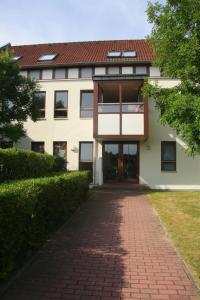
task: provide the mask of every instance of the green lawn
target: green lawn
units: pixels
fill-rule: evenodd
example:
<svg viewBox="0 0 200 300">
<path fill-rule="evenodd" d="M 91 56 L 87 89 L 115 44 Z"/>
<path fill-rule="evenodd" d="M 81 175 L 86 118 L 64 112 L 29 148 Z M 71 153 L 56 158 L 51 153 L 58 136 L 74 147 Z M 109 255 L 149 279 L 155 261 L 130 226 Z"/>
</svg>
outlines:
<svg viewBox="0 0 200 300">
<path fill-rule="evenodd" d="M 179 253 L 180 253 L 197 284 L 200 288 L 200 192 L 155 192 L 153 191 L 149 193 L 151 202 L 153 206 L 156 210 L 160 217 L 167 230 L 170 237 Z"/>
</svg>

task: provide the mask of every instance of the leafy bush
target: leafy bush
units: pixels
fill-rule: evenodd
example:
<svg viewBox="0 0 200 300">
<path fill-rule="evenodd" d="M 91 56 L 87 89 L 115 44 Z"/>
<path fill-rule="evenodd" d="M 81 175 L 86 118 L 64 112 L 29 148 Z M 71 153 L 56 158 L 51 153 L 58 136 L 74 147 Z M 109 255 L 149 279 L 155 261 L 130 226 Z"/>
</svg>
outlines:
<svg viewBox="0 0 200 300">
<path fill-rule="evenodd" d="M 58 171 L 62 171 L 66 170 L 66 160 L 63 158 L 58 156 L 54 156 L 54 158 L 53 171 L 58 172 Z"/>
<path fill-rule="evenodd" d="M 43 176 L 49 174 L 53 171 L 60 171 L 64 169 L 59 159 L 59 164 L 57 158 L 51 155 L 43 154 L 38 153 L 15 148 L 11 148 L 7 149 L 0 149 L 0 181 L 14 179 L 29 178 L 33 178 Z"/>
<path fill-rule="evenodd" d="M 86 200 L 88 193 L 88 172 L 74 172 L 58 176 L 33 179 L 23 180 L 13 183 L 0 185 L 0 273 L 0 278 L 3 279 L 20 264 L 44 243 L 49 233 L 65 222 L 70 215 L 76 210 L 80 203 Z"/>
</svg>

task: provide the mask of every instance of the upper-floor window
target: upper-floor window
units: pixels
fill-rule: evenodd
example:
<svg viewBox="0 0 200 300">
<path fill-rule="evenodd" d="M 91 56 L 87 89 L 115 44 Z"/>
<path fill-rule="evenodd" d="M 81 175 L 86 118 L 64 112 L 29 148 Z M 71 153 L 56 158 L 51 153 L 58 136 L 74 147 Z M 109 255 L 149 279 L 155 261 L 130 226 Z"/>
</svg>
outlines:
<svg viewBox="0 0 200 300">
<path fill-rule="evenodd" d="M 91 118 L 93 115 L 93 91 L 89 90 L 90 91 L 81 91 L 81 95 L 80 110 L 80 117 L 83 118 Z"/>
<path fill-rule="evenodd" d="M 54 114 L 54 118 L 66 118 L 68 115 L 68 91 L 55 91 L 55 99 Z"/>
<path fill-rule="evenodd" d="M 92 78 L 93 73 L 93 69 L 91 68 L 81 68 L 80 71 L 80 77 L 83 78 Z"/>
<path fill-rule="evenodd" d="M 29 73 L 29 77 L 36 80 L 40 80 L 41 75 L 39 74 L 41 73 L 40 70 L 30 70 Z"/>
<path fill-rule="evenodd" d="M 45 106 L 46 92 L 41 91 L 36 93 L 37 98 L 37 102 L 39 110 L 39 117 L 41 118 L 45 118 Z"/>
<path fill-rule="evenodd" d="M 118 67 L 108 67 L 107 71 L 109 75 L 116 75 L 117 73 L 117 76 L 120 72 L 120 68 Z"/>
<path fill-rule="evenodd" d="M 65 79 L 67 76 L 66 77 L 67 73 L 66 69 L 62 68 L 58 69 L 55 69 L 54 72 L 54 78 L 57 79 Z"/>
<path fill-rule="evenodd" d="M 161 144 L 161 171 L 176 171 L 176 142 L 174 141 L 162 141 Z"/>
<path fill-rule="evenodd" d="M 43 142 L 31 142 L 31 150 L 35 152 L 42 153 L 44 153 L 45 152 L 44 147 L 45 143 Z"/>
</svg>

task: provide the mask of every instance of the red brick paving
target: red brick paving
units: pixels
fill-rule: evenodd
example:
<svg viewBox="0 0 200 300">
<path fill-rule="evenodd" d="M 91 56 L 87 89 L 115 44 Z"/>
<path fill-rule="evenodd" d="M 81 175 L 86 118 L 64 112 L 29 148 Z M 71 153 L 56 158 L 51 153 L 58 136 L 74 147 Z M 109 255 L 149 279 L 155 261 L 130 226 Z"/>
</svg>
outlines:
<svg viewBox="0 0 200 300">
<path fill-rule="evenodd" d="M 99 190 L 94 193 L 93 198 L 85 204 L 69 223 L 56 233 L 48 244 L 39 254 L 33 262 L 9 289 L 2 300 L 62 300 L 66 299 L 93 300 L 121 300 L 140 299 L 193 300 L 197 299 L 195 288 L 185 272 L 183 266 L 171 244 L 166 237 L 158 218 L 152 209 L 145 194 L 123 190 Z"/>
</svg>

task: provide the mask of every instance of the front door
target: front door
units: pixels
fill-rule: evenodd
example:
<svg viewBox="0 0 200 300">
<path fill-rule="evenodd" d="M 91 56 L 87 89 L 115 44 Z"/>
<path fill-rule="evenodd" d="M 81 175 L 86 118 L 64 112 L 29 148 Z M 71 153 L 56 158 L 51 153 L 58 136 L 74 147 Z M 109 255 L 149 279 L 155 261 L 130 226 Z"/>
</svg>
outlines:
<svg viewBox="0 0 200 300">
<path fill-rule="evenodd" d="M 129 143 L 131 142 L 118 143 L 120 142 L 106 142 L 103 146 L 103 170 L 104 182 L 111 182 L 115 181 L 117 182 L 124 181 L 129 182 L 138 183 L 138 142 Z"/>
</svg>

